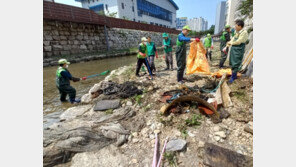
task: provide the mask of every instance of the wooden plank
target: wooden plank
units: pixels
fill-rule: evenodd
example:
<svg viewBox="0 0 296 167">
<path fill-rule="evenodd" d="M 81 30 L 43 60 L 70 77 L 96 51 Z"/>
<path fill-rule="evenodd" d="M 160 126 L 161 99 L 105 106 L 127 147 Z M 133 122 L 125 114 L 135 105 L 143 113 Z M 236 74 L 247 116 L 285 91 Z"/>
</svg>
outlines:
<svg viewBox="0 0 296 167">
<path fill-rule="evenodd" d="M 223 107 L 226 108 L 233 106 L 233 104 L 229 95 L 229 94 L 231 91 L 231 90 L 228 86 L 226 82 L 224 81 L 221 86 L 221 94 Z"/>
</svg>

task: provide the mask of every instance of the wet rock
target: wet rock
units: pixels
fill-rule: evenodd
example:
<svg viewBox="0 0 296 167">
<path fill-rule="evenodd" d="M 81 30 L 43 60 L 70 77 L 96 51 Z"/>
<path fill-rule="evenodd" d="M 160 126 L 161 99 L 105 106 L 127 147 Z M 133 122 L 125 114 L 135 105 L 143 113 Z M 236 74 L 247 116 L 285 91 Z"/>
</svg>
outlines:
<svg viewBox="0 0 296 167">
<path fill-rule="evenodd" d="M 185 149 L 186 147 L 187 142 L 185 140 L 181 139 L 173 139 L 175 140 L 171 140 L 167 143 L 166 150 L 169 151 L 181 151 Z"/>
<path fill-rule="evenodd" d="M 85 113 L 93 106 L 90 105 L 84 105 L 80 106 L 72 107 L 66 110 L 65 112 L 61 114 L 60 119 L 63 120 L 73 119 L 84 114 Z"/>
<path fill-rule="evenodd" d="M 94 111 L 102 111 L 110 109 L 115 109 L 119 107 L 120 105 L 120 100 L 118 99 L 116 100 L 102 100 L 98 102 L 97 103 L 94 108 Z"/>
<path fill-rule="evenodd" d="M 221 147 L 211 143 L 206 143 L 205 146 L 204 160 L 204 164 L 208 165 L 212 167 L 252 167 L 253 165 L 253 158 L 242 154 L 240 154 L 234 151 Z"/>
</svg>

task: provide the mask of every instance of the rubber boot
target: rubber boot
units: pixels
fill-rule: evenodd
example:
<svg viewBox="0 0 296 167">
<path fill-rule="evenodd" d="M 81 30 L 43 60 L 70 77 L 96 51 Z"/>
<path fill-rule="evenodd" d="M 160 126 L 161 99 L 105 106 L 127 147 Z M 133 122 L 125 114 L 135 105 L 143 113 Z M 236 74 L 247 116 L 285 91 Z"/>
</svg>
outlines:
<svg viewBox="0 0 296 167">
<path fill-rule="evenodd" d="M 233 83 L 236 78 L 237 80 L 237 73 L 232 73 L 231 77 L 228 83 L 231 84 Z"/>
<path fill-rule="evenodd" d="M 80 103 L 82 101 L 78 99 L 70 99 L 70 101 L 72 104 L 76 103 Z"/>
</svg>

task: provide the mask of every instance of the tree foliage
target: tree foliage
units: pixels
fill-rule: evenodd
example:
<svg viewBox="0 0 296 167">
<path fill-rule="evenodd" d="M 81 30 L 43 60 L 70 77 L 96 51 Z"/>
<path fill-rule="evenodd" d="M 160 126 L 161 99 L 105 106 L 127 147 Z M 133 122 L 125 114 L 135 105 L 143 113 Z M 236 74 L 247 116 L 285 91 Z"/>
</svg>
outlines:
<svg viewBox="0 0 296 167">
<path fill-rule="evenodd" d="M 253 0 L 246 0 L 242 1 L 242 2 L 238 8 L 239 11 L 240 9 L 241 15 L 246 15 L 250 17 L 252 17 L 253 13 Z"/>
</svg>

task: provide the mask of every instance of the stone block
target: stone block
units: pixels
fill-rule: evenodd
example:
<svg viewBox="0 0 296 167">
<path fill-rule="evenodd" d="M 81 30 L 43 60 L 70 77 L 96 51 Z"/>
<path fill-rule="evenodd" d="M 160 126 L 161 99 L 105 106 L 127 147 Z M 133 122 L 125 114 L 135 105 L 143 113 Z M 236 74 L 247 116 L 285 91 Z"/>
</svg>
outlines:
<svg viewBox="0 0 296 167">
<path fill-rule="evenodd" d="M 60 40 L 60 36 L 53 36 L 53 39 L 56 40 Z"/>
<path fill-rule="evenodd" d="M 48 52 L 52 51 L 52 46 L 44 46 L 44 51 Z"/>
<path fill-rule="evenodd" d="M 87 49 L 86 45 L 80 45 L 80 49 L 85 50 Z"/>
<path fill-rule="evenodd" d="M 43 41 L 43 45 L 45 46 L 49 46 L 50 45 L 50 41 Z"/>
<path fill-rule="evenodd" d="M 69 55 L 70 53 L 70 51 L 61 51 L 61 53 L 60 51 L 61 55 Z"/>
<path fill-rule="evenodd" d="M 64 48 L 60 45 L 53 45 L 53 49 L 54 51 L 61 50 Z"/>
<path fill-rule="evenodd" d="M 69 43 L 66 41 L 60 41 L 60 44 L 63 45 L 67 45 Z"/>
<path fill-rule="evenodd" d="M 60 39 L 63 40 L 67 40 L 67 37 L 65 36 L 60 36 Z"/>
<path fill-rule="evenodd" d="M 78 35 L 77 34 L 76 39 L 81 40 L 83 39 L 83 36 L 82 35 Z"/>
<path fill-rule="evenodd" d="M 46 40 L 50 40 L 48 41 L 53 40 L 52 36 L 49 35 L 45 35 L 44 38 Z"/>
</svg>

